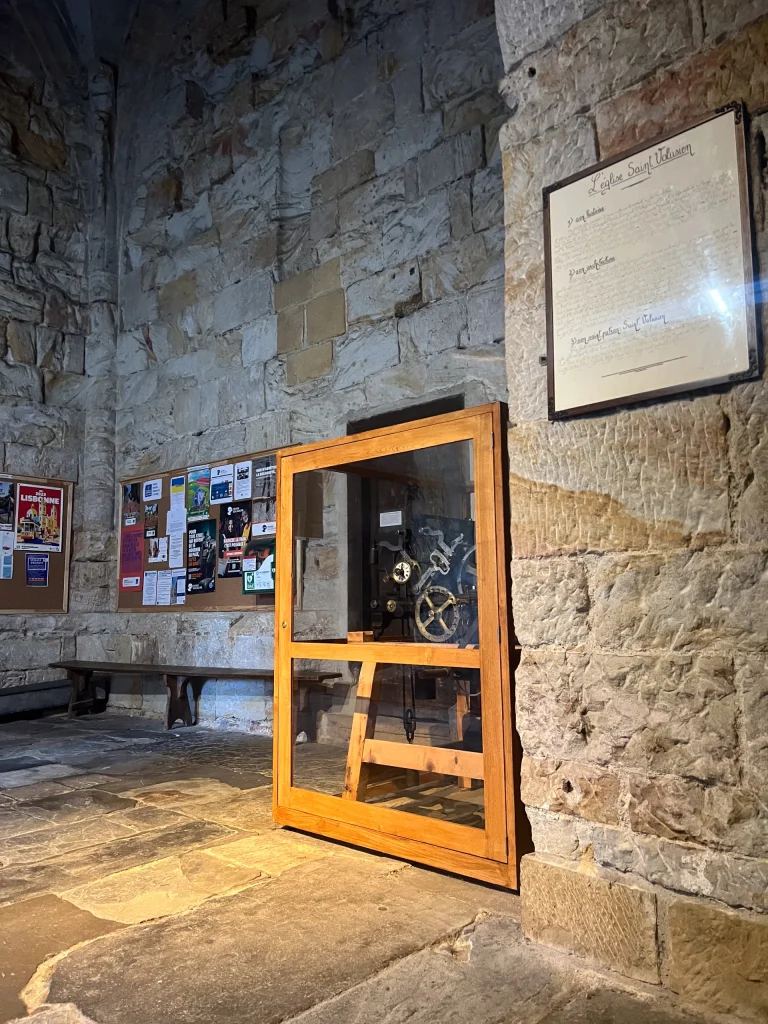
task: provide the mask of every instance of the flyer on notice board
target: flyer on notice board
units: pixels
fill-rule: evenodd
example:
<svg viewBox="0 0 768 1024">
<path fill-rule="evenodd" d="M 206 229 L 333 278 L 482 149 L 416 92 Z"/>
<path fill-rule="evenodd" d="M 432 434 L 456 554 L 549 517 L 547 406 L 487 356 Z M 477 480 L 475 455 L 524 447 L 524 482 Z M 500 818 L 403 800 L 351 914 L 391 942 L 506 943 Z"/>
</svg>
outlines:
<svg viewBox="0 0 768 1024">
<path fill-rule="evenodd" d="M 0 531 L 12 531 L 14 527 L 15 495 L 15 486 L 13 482 L 9 480 L 0 480 Z"/>
<path fill-rule="evenodd" d="M 60 552 L 62 547 L 62 524 L 63 488 L 35 484 L 19 483 L 17 491 L 16 514 L 16 550 L 35 551 Z"/>
<path fill-rule="evenodd" d="M 31 587 L 47 587 L 49 580 L 49 554 L 31 554 L 27 553 L 25 557 L 25 574 L 26 586 Z"/>
<path fill-rule="evenodd" d="M 187 593 L 206 593 L 215 591 L 216 571 L 216 521 L 210 519 L 200 522 L 189 523 L 188 536 L 187 581 Z"/>
<path fill-rule="evenodd" d="M 0 532 L 0 580 L 11 580 L 13 576 L 13 534 L 8 531 Z"/>
<path fill-rule="evenodd" d="M 233 500 L 234 476 L 234 465 L 229 465 L 219 466 L 211 468 L 210 497 L 211 504 L 220 504 Z"/>
<path fill-rule="evenodd" d="M 187 486 L 187 507 L 188 519 L 207 519 L 209 515 L 211 472 L 209 467 L 198 467 L 189 470 Z"/>
<path fill-rule="evenodd" d="M 123 527 L 134 526 L 139 522 L 140 508 L 140 486 L 137 482 L 123 485 L 122 495 L 121 519 Z"/>
<path fill-rule="evenodd" d="M 140 523 L 124 527 L 121 531 L 120 566 L 120 582 L 119 587 L 120 591 L 141 590 L 141 575 L 143 568 L 144 542 L 143 529 Z"/>
</svg>

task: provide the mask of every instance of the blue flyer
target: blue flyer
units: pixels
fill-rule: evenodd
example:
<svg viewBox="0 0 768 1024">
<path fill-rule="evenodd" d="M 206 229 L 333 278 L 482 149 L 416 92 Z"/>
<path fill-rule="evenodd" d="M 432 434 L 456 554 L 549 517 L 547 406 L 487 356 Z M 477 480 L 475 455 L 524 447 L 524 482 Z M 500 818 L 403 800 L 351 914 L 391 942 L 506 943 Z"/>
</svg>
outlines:
<svg viewBox="0 0 768 1024">
<path fill-rule="evenodd" d="M 47 587 L 49 578 L 49 556 L 46 552 L 45 554 L 27 554 L 25 563 L 26 579 L 26 585 L 29 587 Z"/>
</svg>

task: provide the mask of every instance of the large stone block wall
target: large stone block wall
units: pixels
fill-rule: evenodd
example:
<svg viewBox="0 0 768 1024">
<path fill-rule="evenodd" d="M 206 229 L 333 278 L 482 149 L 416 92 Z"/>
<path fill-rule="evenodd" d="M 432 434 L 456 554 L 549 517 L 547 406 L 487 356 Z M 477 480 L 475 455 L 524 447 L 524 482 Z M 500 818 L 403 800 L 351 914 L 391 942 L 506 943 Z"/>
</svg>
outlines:
<svg viewBox="0 0 768 1024">
<path fill-rule="evenodd" d="M 450 394 L 464 394 L 468 406 L 506 397 L 503 297 L 503 198 L 498 130 L 507 115 L 496 85 L 503 69 L 491 3 L 486 0 L 428 0 L 411 4 L 368 2 L 339 6 L 307 0 L 254 5 L 238 1 L 225 4 L 155 2 L 140 6 L 120 72 L 116 175 L 120 248 L 120 318 L 117 351 L 117 475 L 151 472 L 344 433 L 349 420 Z M 104 620 L 102 629 L 78 640 L 78 654 L 106 653 L 157 628 L 163 658 L 193 657 L 236 665 L 272 665 L 271 614 L 201 615 L 179 613 Z M 318 623 L 338 614 L 326 560 L 309 557 L 302 621 Z M 235 629 L 243 644 L 228 644 Z"/>
<path fill-rule="evenodd" d="M 83 627 L 82 611 L 107 608 L 114 563 L 114 397 L 115 303 L 113 247 L 107 244 L 110 187 L 108 149 L 114 94 L 110 70 L 96 63 L 86 71 L 72 46 L 63 9 L 56 3 L 43 19 L 17 17 L 10 7 L 2 12 L 3 59 L 0 63 L 0 471 L 77 481 L 69 616 L 0 616 L 3 657 L 0 666 L 0 688 L 37 683 L 62 676 L 47 663 L 76 653 L 76 635 Z"/>
<path fill-rule="evenodd" d="M 497 15 L 506 74 L 500 87 L 512 113 L 501 131 L 506 223 L 506 350 L 510 404 L 509 440 L 513 599 L 516 632 L 524 650 L 516 681 L 517 724 L 523 744 L 522 796 L 533 831 L 536 861 L 527 868 L 532 900 L 543 900 L 542 881 L 569 896 L 528 908 L 528 934 L 593 956 L 637 977 L 655 976 L 724 1012 L 764 1013 L 766 973 L 741 965 L 717 998 L 696 983 L 719 959 L 716 947 L 693 937 L 710 914 L 712 935 L 734 935 L 741 920 L 752 948 L 765 949 L 766 921 L 748 914 L 768 912 L 768 716 L 768 534 L 766 530 L 768 389 L 765 380 L 553 424 L 546 420 L 545 313 L 542 187 L 736 99 L 744 99 L 752 116 L 749 143 L 759 274 L 764 278 L 767 259 L 765 154 L 768 5 L 665 0 L 549 5 L 543 18 L 537 5 L 498 0 Z M 600 917 L 615 942 L 610 955 L 585 934 L 588 915 Z M 622 884 L 637 887 L 636 911 L 625 912 Z M 671 891 L 720 902 L 669 901 Z M 616 895 L 604 905 L 594 892 L 602 884 Z M 624 949 L 627 928 L 642 948 Z"/>
</svg>

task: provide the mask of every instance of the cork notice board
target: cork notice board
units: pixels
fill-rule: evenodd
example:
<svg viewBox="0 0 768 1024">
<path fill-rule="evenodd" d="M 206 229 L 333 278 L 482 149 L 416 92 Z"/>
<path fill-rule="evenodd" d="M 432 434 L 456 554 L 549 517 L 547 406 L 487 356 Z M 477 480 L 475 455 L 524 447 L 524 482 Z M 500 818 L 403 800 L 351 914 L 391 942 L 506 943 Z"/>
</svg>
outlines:
<svg viewBox="0 0 768 1024">
<path fill-rule="evenodd" d="M 11 475 L 0 475 L 0 614 L 62 613 L 68 611 L 69 571 L 71 552 L 73 486 L 71 482 Z"/>
<path fill-rule="evenodd" d="M 118 563 L 118 611 L 164 612 L 253 610 L 274 607 L 274 591 L 244 593 L 243 565 L 250 556 L 260 567 L 265 554 L 274 550 L 276 505 L 274 452 L 270 451 L 124 480 L 120 487 L 120 555 Z M 169 533 L 169 512 L 186 522 L 180 544 L 178 528 Z M 181 577 L 173 581 L 169 604 L 168 585 L 171 572 Z M 177 548 L 173 559 L 172 534 L 176 535 Z M 154 604 L 151 595 L 156 582 L 157 591 Z M 215 502 L 223 494 L 230 495 L 223 502 Z M 264 565 L 267 575 L 273 558 Z M 245 480 L 250 471 L 250 489 Z"/>
</svg>

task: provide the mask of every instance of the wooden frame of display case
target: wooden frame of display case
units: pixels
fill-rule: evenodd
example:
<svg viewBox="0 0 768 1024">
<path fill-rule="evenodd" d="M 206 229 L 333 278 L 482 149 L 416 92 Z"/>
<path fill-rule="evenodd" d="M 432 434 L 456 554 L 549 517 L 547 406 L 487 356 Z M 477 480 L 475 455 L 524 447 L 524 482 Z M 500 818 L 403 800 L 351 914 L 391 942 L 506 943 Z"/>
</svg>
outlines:
<svg viewBox="0 0 768 1024">
<path fill-rule="evenodd" d="M 502 477 L 503 411 L 499 405 L 490 405 L 277 452 L 278 495 L 274 739 L 274 819 L 279 823 L 503 886 L 518 887 L 513 759 L 514 741 L 509 636 L 507 551 L 504 488 Z M 473 442 L 478 626 L 479 643 L 461 648 L 444 643 L 384 641 L 351 632 L 345 640 L 294 640 L 294 499 L 294 475 L 462 441 Z M 397 744 L 374 739 L 369 715 L 375 715 L 376 697 L 375 670 L 376 664 L 480 669 L 482 681 L 482 752 L 476 753 L 444 747 Z M 293 785 L 295 708 L 292 678 L 294 659 L 312 659 L 361 664 L 350 737 L 344 792 L 337 797 Z M 457 775 L 460 788 L 470 786 L 472 777 L 484 779 L 484 829 L 361 802 L 369 763 Z"/>
</svg>

